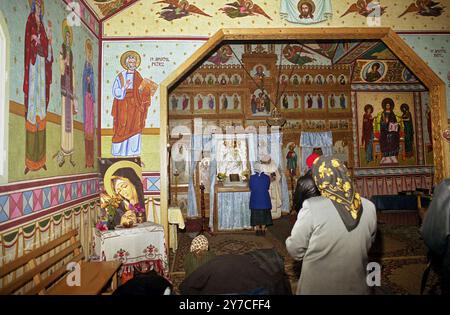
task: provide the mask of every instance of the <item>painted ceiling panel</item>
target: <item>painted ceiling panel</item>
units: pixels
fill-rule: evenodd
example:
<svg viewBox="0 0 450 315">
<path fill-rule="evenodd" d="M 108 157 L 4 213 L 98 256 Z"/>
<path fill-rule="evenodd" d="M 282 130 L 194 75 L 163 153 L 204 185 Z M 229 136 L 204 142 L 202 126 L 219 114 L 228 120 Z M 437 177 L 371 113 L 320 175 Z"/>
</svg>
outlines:
<svg viewBox="0 0 450 315">
<path fill-rule="evenodd" d="M 205 65 L 219 65 L 223 64 L 232 65 L 240 65 L 242 62 L 242 54 L 249 54 L 274 55 L 278 65 L 280 61 L 278 56 L 281 56 L 281 65 L 315 66 L 326 65 L 331 65 L 331 58 L 328 58 L 308 45 L 298 42 L 290 42 L 292 43 L 274 44 L 254 44 L 244 45 L 240 44 L 222 45 L 205 63 Z"/>
<path fill-rule="evenodd" d="M 123 9 L 139 1 L 140 0 L 83 0 L 90 8 L 95 14 L 99 20 L 105 19 L 113 15 Z"/>
</svg>

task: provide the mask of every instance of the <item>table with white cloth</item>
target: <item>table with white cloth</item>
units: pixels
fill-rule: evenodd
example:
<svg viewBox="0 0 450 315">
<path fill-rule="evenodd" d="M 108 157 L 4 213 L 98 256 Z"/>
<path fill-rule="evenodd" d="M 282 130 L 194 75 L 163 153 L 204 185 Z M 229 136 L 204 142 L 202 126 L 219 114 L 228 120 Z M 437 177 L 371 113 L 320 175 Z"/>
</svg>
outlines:
<svg viewBox="0 0 450 315">
<path fill-rule="evenodd" d="M 94 253 L 103 261 L 112 261 L 116 260 L 122 262 L 122 266 L 119 275 L 123 278 L 131 278 L 136 270 L 140 272 L 146 272 L 154 270 L 163 276 L 168 277 L 168 259 L 166 250 L 163 226 L 152 222 L 145 222 L 129 228 L 116 227 L 116 230 L 101 231 L 94 229 Z"/>
<path fill-rule="evenodd" d="M 218 183 L 215 187 L 214 214 L 213 221 L 215 231 L 228 230 L 236 230 L 251 229 L 250 220 L 251 213 L 249 208 L 250 196 L 250 191 L 248 186 L 235 186 L 228 187 Z"/>
<path fill-rule="evenodd" d="M 183 229 L 185 228 L 185 224 L 182 212 L 180 207 L 176 206 L 170 206 L 168 210 L 169 235 L 169 246 L 174 252 L 177 250 L 178 246 L 178 240 L 177 236 L 178 228 Z"/>
</svg>

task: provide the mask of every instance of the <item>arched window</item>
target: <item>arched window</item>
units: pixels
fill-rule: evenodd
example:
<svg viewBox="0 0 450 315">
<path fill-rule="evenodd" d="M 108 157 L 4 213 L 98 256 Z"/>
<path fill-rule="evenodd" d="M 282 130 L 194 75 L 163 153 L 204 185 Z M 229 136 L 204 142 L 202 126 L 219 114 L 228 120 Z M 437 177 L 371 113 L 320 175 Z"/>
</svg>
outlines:
<svg viewBox="0 0 450 315">
<path fill-rule="evenodd" d="M 5 19 L 0 11 L 0 183 L 7 183 L 8 159 L 8 130 L 9 126 L 8 122 L 9 116 L 9 105 L 8 62 L 9 46 L 7 29 Z"/>
</svg>

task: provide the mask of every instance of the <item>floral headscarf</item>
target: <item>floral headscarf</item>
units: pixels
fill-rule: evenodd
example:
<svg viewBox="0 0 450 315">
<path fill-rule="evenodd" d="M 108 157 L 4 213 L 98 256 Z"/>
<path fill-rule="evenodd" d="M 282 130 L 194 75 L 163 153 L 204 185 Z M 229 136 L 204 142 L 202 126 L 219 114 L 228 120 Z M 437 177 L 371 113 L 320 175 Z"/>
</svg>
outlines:
<svg viewBox="0 0 450 315">
<path fill-rule="evenodd" d="M 207 238 L 203 235 L 199 235 L 193 239 L 191 244 L 190 251 L 190 252 L 197 253 L 208 250 L 208 246 L 209 246 Z"/>
<path fill-rule="evenodd" d="M 335 158 L 322 156 L 314 162 L 312 171 L 314 180 L 321 193 L 321 195 L 331 200 L 336 208 L 348 231 L 350 231 L 357 227 L 363 210 L 360 194 L 356 192 L 351 180 L 350 175 L 346 167 L 342 162 Z"/>
</svg>

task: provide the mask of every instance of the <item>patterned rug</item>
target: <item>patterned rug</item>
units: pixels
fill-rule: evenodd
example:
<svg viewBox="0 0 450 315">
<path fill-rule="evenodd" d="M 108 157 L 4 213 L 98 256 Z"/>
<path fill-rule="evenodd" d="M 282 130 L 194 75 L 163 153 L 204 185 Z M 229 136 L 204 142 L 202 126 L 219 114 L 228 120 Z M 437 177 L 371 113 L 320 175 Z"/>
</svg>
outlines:
<svg viewBox="0 0 450 315">
<path fill-rule="evenodd" d="M 381 286 L 374 289 L 374 294 L 419 294 L 422 274 L 426 266 L 426 247 L 421 239 L 417 225 L 401 225 L 379 224 L 377 237 L 370 253 L 370 261 L 375 261 L 381 263 Z M 269 248 L 275 248 L 280 255 L 285 258 L 285 269 L 290 281 L 293 292 L 295 292 L 299 275 L 299 264 L 288 255 L 284 241 L 290 234 L 295 218 L 284 215 L 281 219 L 275 220 L 264 237 L 255 235 L 254 232 L 248 231 L 224 233 L 207 234 L 211 250 L 217 255 L 230 254 L 242 254 L 256 249 Z M 179 240 L 179 246 L 176 254 L 170 253 L 171 280 L 177 293 L 179 284 L 184 280 L 183 260 L 188 251 L 192 240 L 196 234 L 185 232 L 178 234 Z M 431 272 L 424 294 L 436 294 L 440 292 L 436 275 Z"/>
</svg>

